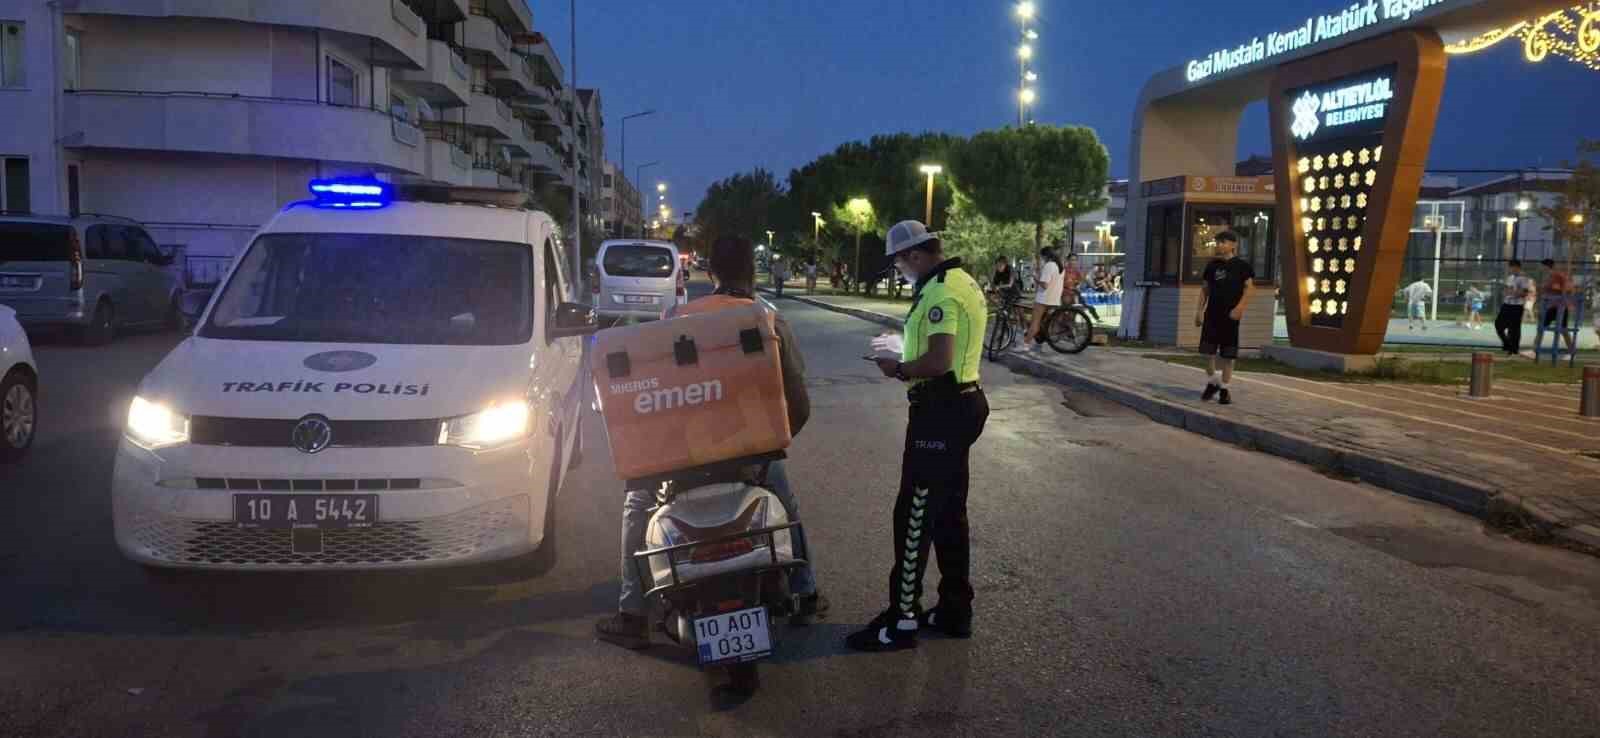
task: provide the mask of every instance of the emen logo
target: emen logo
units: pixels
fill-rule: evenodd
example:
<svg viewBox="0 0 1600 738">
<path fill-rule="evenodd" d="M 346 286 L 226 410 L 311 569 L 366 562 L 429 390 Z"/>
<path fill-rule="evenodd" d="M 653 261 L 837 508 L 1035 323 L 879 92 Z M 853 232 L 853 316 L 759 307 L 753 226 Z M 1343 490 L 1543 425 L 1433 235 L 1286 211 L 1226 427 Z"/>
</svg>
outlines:
<svg viewBox="0 0 1600 738">
<path fill-rule="evenodd" d="M 724 399 L 723 385 L 720 380 L 711 380 L 677 387 L 668 387 L 638 392 L 634 399 L 634 409 L 637 414 L 649 414 L 681 407 L 695 406 Z"/>
</svg>

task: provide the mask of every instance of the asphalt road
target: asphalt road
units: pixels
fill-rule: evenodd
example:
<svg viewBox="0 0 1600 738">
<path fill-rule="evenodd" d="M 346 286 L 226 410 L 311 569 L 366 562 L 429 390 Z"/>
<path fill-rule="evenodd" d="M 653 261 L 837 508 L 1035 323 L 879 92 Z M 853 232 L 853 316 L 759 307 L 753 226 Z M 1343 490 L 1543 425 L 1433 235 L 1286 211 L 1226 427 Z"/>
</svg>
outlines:
<svg viewBox="0 0 1600 738">
<path fill-rule="evenodd" d="M 28 460 L 0 470 L 0 627 L 0 736 L 1030 735 L 1600 735 L 1600 560 L 1505 540 L 1454 513 L 1170 429 L 1101 400 L 993 369 L 984 376 L 994 413 L 974 455 L 971 502 L 980 629 L 973 641 L 926 640 L 918 650 L 890 655 L 850 655 L 841 638 L 881 609 L 891 550 L 889 527 L 904 414 L 902 391 L 859 358 L 875 326 L 787 301 L 783 306 L 806 351 L 815 415 L 793 450 L 791 467 L 834 616 L 810 629 L 788 631 L 757 695 L 741 701 L 722 694 L 675 648 L 629 653 L 593 640 L 592 621 L 614 607 L 620 496 L 596 422 L 588 425 L 589 460 L 560 498 L 560 563 L 542 578 L 522 580 L 493 569 L 430 575 L 194 575 L 163 583 L 119 558 L 111 542 L 107 481 L 122 409 L 140 375 L 177 340 L 171 336 L 135 336 L 101 349 L 41 345 L 43 434 Z"/>
</svg>

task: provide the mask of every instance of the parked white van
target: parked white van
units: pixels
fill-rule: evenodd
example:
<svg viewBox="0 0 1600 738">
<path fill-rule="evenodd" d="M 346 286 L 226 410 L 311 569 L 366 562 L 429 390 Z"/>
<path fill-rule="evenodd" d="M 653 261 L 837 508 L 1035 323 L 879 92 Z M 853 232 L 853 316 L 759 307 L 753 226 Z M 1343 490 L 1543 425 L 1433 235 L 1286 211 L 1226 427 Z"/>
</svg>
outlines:
<svg viewBox="0 0 1600 738">
<path fill-rule="evenodd" d="M 519 557 L 550 558 L 554 501 L 578 448 L 583 337 L 596 330 L 592 308 L 572 302 L 556 225 L 546 213 L 522 209 L 520 192 L 395 186 L 374 180 L 312 182 L 313 200 L 290 206 L 261 228 L 217 290 L 194 332 L 145 377 L 133 399 L 116 459 L 112 493 L 116 543 L 125 556 L 152 567 L 303 570 L 430 567 Z"/>
</svg>

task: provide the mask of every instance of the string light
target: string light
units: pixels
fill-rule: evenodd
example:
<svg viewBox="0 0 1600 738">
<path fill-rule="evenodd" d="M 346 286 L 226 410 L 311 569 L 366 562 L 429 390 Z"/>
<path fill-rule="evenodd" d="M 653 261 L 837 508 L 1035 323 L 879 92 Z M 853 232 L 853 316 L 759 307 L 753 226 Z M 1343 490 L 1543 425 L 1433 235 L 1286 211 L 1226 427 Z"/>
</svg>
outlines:
<svg viewBox="0 0 1600 738">
<path fill-rule="evenodd" d="M 1508 26 L 1491 30 L 1470 39 L 1447 45 L 1445 51 L 1453 55 L 1462 55 L 1480 52 L 1512 39 L 1522 41 L 1524 58 L 1531 63 L 1539 63 L 1554 55 L 1595 70 L 1600 70 L 1600 5 L 1589 3 L 1554 12 Z"/>
</svg>

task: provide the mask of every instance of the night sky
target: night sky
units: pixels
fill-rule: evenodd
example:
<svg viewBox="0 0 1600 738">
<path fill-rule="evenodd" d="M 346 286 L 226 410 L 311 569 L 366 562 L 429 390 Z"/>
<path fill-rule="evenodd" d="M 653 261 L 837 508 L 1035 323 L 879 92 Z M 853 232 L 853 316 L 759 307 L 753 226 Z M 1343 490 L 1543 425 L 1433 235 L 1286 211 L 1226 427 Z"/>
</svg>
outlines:
<svg viewBox="0 0 1600 738">
<path fill-rule="evenodd" d="M 652 107 L 656 115 L 629 121 L 628 169 L 657 158 L 664 163 L 645 172 L 646 182 L 669 181 L 675 210 L 692 209 L 712 181 L 760 165 L 785 178 L 790 170 L 846 141 L 886 132 L 936 130 L 966 134 L 1015 122 L 1018 30 L 1008 0 L 724 0 L 599 2 L 578 0 L 578 74 L 580 86 L 601 88 L 607 120 L 607 158 L 620 160 L 620 117 Z M 1093 126 L 1111 152 L 1113 176 L 1126 176 L 1132 110 L 1138 91 L 1151 74 L 1224 46 L 1228 47 L 1343 6 L 1339 0 L 1227 0 L 1223 2 L 1037 0 L 1041 16 L 1034 65 L 1041 78 L 1036 121 Z M 1554 56 L 1537 66 L 1525 63 L 1514 40 L 1490 51 L 1453 60 L 1430 166 L 1460 169 L 1554 166 L 1571 157 L 1580 135 L 1600 138 L 1600 74 Z M 568 3 L 564 0 L 533 0 L 534 24 L 551 38 L 563 60 L 570 64 Z M 1269 152 L 1264 102 L 1252 108 L 1241 131 L 1241 154 Z"/>
</svg>

